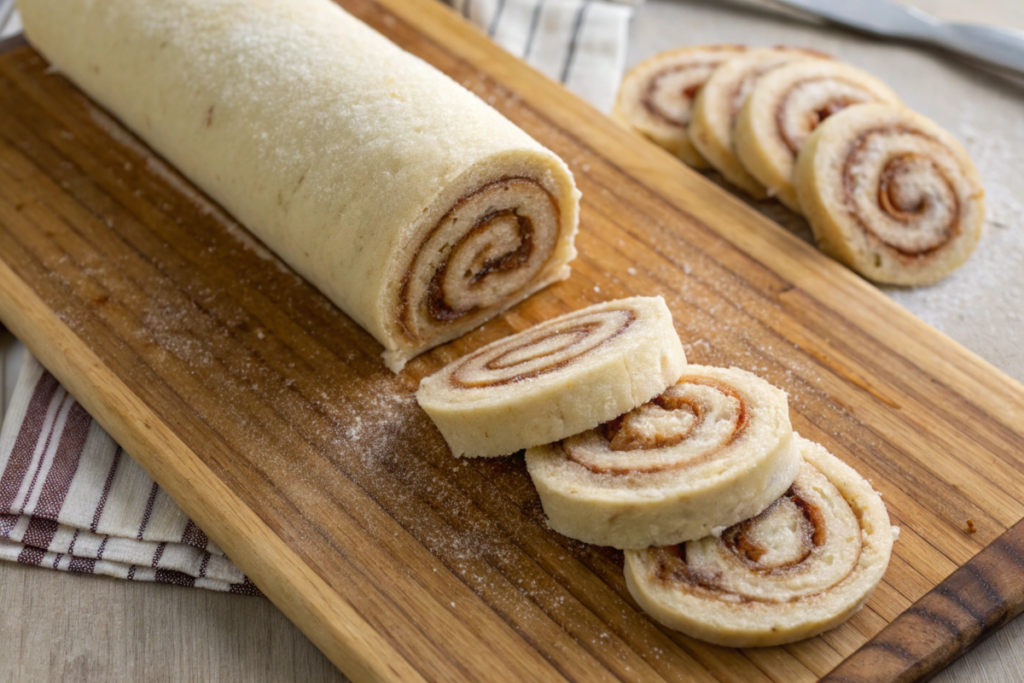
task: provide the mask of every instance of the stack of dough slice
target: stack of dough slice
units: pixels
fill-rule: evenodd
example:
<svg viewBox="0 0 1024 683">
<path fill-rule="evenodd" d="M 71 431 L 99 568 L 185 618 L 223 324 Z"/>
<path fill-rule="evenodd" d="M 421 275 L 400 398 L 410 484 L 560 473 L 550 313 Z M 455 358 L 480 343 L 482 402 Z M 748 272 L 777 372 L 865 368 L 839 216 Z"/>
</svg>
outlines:
<svg viewBox="0 0 1024 683">
<path fill-rule="evenodd" d="M 907 110 L 893 91 L 875 76 L 816 52 L 789 47 L 744 49 L 740 46 L 693 46 L 658 54 L 640 63 L 622 82 L 615 115 L 696 168 L 714 167 L 731 183 L 755 199 L 775 197 L 792 211 L 805 215 L 821 250 L 874 282 L 910 286 L 934 283 L 964 263 L 977 246 L 985 214 L 981 179 L 968 155 L 951 135 L 932 122 Z"/>
<path fill-rule="evenodd" d="M 667 308 L 660 297 L 612 301 L 557 318 L 478 350 L 423 380 L 416 398 L 433 419 L 456 455 L 500 455 L 526 447 L 526 464 L 552 529 L 580 541 L 626 549 L 626 583 L 633 597 L 654 619 L 697 638 L 735 647 L 774 645 L 814 635 L 843 622 L 865 602 L 885 572 L 894 537 L 880 498 L 858 474 L 820 447 L 793 433 L 785 393 L 743 369 L 687 365 Z"/>
<path fill-rule="evenodd" d="M 793 61 L 826 58 L 823 54 L 798 48 L 779 47 L 752 50 L 725 62 L 710 75 L 694 101 L 692 119 L 688 130 L 692 145 L 729 181 L 757 200 L 768 196 L 764 187 L 743 165 L 736 153 L 734 143 L 734 130 L 737 118 L 745 102 L 762 77 L 769 72 Z"/>
</svg>

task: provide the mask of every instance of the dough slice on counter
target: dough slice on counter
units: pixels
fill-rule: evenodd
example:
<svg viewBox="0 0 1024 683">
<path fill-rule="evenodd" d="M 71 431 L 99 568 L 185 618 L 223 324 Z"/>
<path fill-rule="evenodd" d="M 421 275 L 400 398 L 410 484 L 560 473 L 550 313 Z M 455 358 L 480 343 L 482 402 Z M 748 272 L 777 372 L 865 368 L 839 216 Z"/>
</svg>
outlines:
<svg viewBox="0 0 1024 683">
<path fill-rule="evenodd" d="M 881 102 L 900 106 L 899 97 L 881 80 L 853 66 L 833 60 L 806 60 L 784 65 L 763 75 L 757 82 L 742 108 L 735 124 L 735 149 L 738 157 L 748 172 L 767 189 L 767 194 L 775 197 L 793 211 L 801 213 L 792 179 L 797 154 L 809 135 L 827 117 L 849 106 L 871 102 Z"/>
<path fill-rule="evenodd" d="M 397 372 L 416 354 L 461 335 L 543 287 L 568 276 L 577 224 L 579 194 L 565 163 L 448 76 L 400 48 L 328 0 L 18 0 L 28 41 L 65 75 L 135 132 L 383 345 L 386 364 Z"/>
<path fill-rule="evenodd" d="M 763 513 L 726 529 L 721 534 L 678 545 L 625 552 L 625 576 L 628 589 L 641 608 L 660 623 L 698 639 L 729 647 L 775 646 L 814 636 L 840 624 L 861 608 L 881 580 L 890 558 L 895 534 L 880 496 L 858 473 L 820 446 L 797 436 L 796 440 L 805 460 L 793 485 Z"/>
<path fill-rule="evenodd" d="M 457 360 L 422 381 L 416 396 L 419 403 L 433 420 L 456 456 L 500 456 L 583 432 L 643 404 L 676 382 L 686 366 L 685 355 L 665 302 L 662 297 L 637 297 L 601 303 L 548 321 L 488 345 Z"/>
<path fill-rule="evenodd" d="M 699 153 L 729 181 L 756 199 L 767 198 L 765 188 L 743 166 L 734 149 L 734 126 L 742 106 L 759 78 L 764 74 L 787 63 L 802 59 L 826 58 L 822 53 L 791 47 L 776 47 L 750 50 L 725 62 L 713 72 L 695 98 L 688 131 L 690 140 Z"/>
<path fill-rule="evenodd" d="M 639 132 L 695 168 L 708 168 L 709 164 L 691 144 L 687 132 L 693 100 L 697 92 L 714 69 L 726 60 L 743 52 L 746 48 L 740 45 L 701 45 L 666 51 L 655 55 L 641 62 L 625 76 L 619 91 L 613 112 L 616 118 Z"/>
<path fill-rule="evenodd" d="M 801 461 L 790 423 L 786 393 L 744 370 L 689 365 L 678 382 L 646 404 L 591 431 L 526 451 L 527 465 L 552 529 L 580 541 L 619 548 L 643 548 L 697 539 L 760 513 L 788 489 L 796 476 Z"/>
<path fill-rule="evenodd" d="M 822 250 L 875 282 L 903 285 L 927 284 L 939 280 L 964 263 L 976 247 L 985 218 L 984 193 L 979 174 L 963 147 L 947 132 L 933 122 L 905 108 L 882 104 L 867 104 L 851 107 L 830 117 L 809 136 L 799 154 L 794 179 L 798 200 Z"/>
</svg>

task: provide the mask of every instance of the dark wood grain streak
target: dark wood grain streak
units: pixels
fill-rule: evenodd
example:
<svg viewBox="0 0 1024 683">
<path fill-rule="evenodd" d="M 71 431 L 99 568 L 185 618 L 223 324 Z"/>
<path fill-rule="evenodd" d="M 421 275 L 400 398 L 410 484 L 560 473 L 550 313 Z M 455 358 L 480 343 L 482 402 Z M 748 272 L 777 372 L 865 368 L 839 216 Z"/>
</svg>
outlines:
<svg viewBox="0 0 1024 683">
<path fill-rule="evenodd" d="M 827 674 L 1024 515 L 1024 434 L 1017 416 L 1024 408 L 1024 389 L 900 310 L 859 279 L 506 55 L 435 1 L 345 0 L 342 4 L 393 40 L 471 88 L 569 163 L 584 194 L 574 274 L 471 334 L 419 358 L 399 377 L 383 369 L 378 343 L 268 253 L 225 213 L 21 44 L 0 57 L 0 316 L 258 584 L 337 664 L 356 679 L 535 680 L 805 681 Z M 744 366 L 789 391 L 795 427 L 855 466 L 879 488 L 902 535 L 886 578 L 864 610 L 832 633 L 782 648 L 740 651 L 714 647 L 665 630 L 638 612 L 623 583 L 621 553 L 574 542 L 549 531 L 521 458 L 457 462 L 411 396 L 420 377 L 486 342 L 589 303 L 636 294 L 664 294 L 692 362 Z M 960 623 L 940 611 L 920 615 L 950 643 Z M 950 594 L 981 616 L 987 608 L 954 587 Z M 900 642 L 887 651 L 916 656 Z M 963 531 L 967 518 L 977 525 L 976 535 Z"/>
<path fill-rule="evenodd" d="M 829 683 L 863 683 L 923 680 L 963 655 L 1024 610 L 1024 523 L 1011 528 L 898 617 L 893 622 L 825 677 Z"/>
</svg>

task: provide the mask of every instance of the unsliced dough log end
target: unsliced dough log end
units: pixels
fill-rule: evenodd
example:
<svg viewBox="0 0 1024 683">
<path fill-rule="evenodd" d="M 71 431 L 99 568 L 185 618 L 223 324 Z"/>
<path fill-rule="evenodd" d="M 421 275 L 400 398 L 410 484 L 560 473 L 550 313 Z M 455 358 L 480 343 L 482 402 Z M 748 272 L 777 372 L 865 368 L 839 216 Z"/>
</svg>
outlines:
<svg viewBox="0 0 1024 683">
<path fill-rule="evenodd" d="M 562 276 L 575 253 L 579 195 L 567 165 L 471 92 L 419 58 L 410 55 L 329 0 L 175 0 L 108 0 L 82 3 L 75 0 L 23 0 L 23 16 L 32 44 L 93 98 L 108 109 L 384 346 L 387 366 L 398 371 L 411 357 L 468 331 Z"/>
<path fill-rule="evenodd" d="M 557 156 L 537 145 L 535 149 L 520 149 L 498 154 L 480 163 L 442 193 L 403 239 L 406 246 L 397 250 L 391 268 L 395 276 L 380 305 L 382 309 L 396 311 L 388 328 L 382 331 L 386 344 L 385 361 L 396 373 L 410 359 L 431 348 L 461 336 L 545 287 L 569 277 L 569 263 L 577 254 L 573 241 L 578 230 L 580 193 L 567 166 Z"/>
</svg>

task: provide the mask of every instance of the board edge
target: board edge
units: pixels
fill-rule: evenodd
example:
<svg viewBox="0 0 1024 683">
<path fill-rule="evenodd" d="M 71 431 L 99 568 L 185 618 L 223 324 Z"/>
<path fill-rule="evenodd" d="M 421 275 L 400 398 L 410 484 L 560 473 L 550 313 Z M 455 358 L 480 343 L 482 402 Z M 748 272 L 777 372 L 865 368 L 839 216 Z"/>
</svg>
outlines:
<svg viewBox="0 0 1024 683">
<path fill-rule="evenodd" d="M 1024 610 L 1024 523 L 1018 522 L 918 600 L 822 679 L 823 683 L 867 683 L 877 681 L 915 681 L 929 678 L 981 643 Z"/>
</svg>

